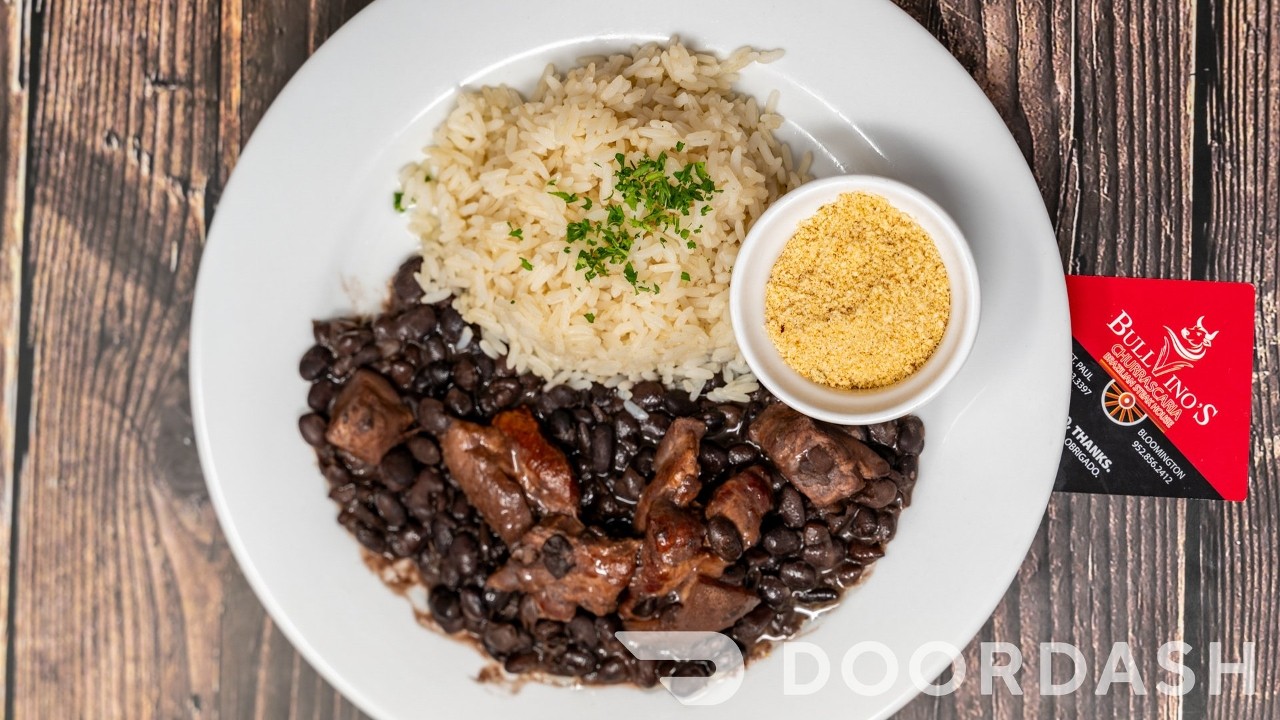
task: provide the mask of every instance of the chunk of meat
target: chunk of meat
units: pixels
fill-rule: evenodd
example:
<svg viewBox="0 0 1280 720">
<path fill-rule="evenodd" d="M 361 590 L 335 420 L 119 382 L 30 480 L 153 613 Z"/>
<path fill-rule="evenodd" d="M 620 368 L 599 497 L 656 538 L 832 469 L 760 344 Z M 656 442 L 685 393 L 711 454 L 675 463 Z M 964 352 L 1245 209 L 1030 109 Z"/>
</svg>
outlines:
<svg viewBox="0 0 1280 720">
<path fill-rule="evenodd" d="M 640 548 L 639 567 L 631 583 L 631 594 L 638 598 L 662 596 L 678 588 L 712 560 L 713 556 L 704 549 L 704 522 L 691 510 L 676 506 L 670 499 L 661 498 L 652 506 L 644 540 Z"/>
<path fill-rule="evenodd" d="M 749 429 L 749 436 L 760 447 L 788 481 L 821 508 L 852 496 L 862 490 L 868 480 L 886 476 L 890 470 L 888 463 L 865 444 L 846 434 L 827 430 L 808 417 L 778 402 L 771 406 L 758 416 Z"/>
<path fill-rule="evenodd" d="M 332 418 L 325 436 L 329 442 L 367 464 L 376 465 L 391 448 L 400 443 L 414 419 L 411 411 L 402 404 L 396 391 L 386 379 L 372 371 L 361 369 L 346 384 L 334 402 Z"/>
<path fill-rule="evenodd" d="M 562 452 L 545 439 L 534 416 L 526 407 L 500 413 L 493 419 L 493 426 L 506 434 L 512 444 L 515 474 L 528 499 L 537 510 L 545 515 L 559 514 L 576 517 L 579 509 L 580 491 L 568 461 Z"/>
<path fill-rule="evenodd" d="M 600 616 L 614 612 L 618 606 L 618 597 L 631 580 L 635 569 L 639 541 L 634 539 L 615 540 L 591 535 L 566 535 L 557 524 L 544 524 L 531 529 L 513 549 L 511 559 L 487 580 L 488 587 L 505 592 L 522 591 L 535 601 L 540 617 L 565 622 L 573 618 L 578 607 Z M 547 542 L 557 547 L 548 550 Z"/>
<path fill-rule="evenodd" d="M 637 530 L 645 532 L 653 506 L 660 500 L 667 500 L 677 507 L 685 507 L 696 498 L 701 489 L 699 478 L 698 456 L 700 442 L 706 431 L 705 423 L 692 418 L 678 418 L 672 422 L 657 449 L 654 461 L 655 479 L 647 485 L 638 501 L 634 523 Z"/>
<path fill-rule="evenodd" d="M 760 538 L 760 526 L 764 516 L 772 507 L 772 490 L 763 467 L 749 468 L 727 480 L 716 489 L 706 507 L 705 515 L 708 519 L 721 515 L 729 520 L 737 529 L 743 540 L 744 547 L 754 546 Z"/>
<path fill-rule="evenodd" d="M 485 521 L 509 547 L 518 541 L 535 524 L 522 488 L 514 478 L 513 453 L 510 442 L 501 430 L 458 420 L 450 425 L 442 440 L 442 454 L 450 474 Z"/>
<path fill-rule="evenodd" d="M 674 611 L 662 613 L 651 629 L 667 631 L 701 631 L 716 632 L 730 627 L 756 607 L 761 601 L 756 593 L 740 587 L 731 586 L 704 576 L 698 576 L 686 589 Z"/>
</svg>

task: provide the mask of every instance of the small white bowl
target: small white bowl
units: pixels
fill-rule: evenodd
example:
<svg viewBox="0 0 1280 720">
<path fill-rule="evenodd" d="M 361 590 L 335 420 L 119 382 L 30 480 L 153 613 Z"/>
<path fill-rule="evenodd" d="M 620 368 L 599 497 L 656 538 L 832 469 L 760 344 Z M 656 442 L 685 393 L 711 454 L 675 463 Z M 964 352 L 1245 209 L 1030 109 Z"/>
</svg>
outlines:
<svg viewBox="0 0 1280 720">
<path fill-rule="evenodd" d="M 973 256 L 956 223 L 933 201 L 915 189 L 894 180 L 868 175 L 844 175 L 810 182 L 783 196 L 762 214 L 744 240 L 733 270 L 730 292 L 730 312 L 736 338 L 746 360 L 761 383 L 786 404 L 811 417 L 838 424 L 851 425 L 877 423 L 906 415 L 933 398 L 959 371 L 971 349 L 977 333 L 979 317 L 979 283 Z M 768 335 L 765 324 L 765 287 L 775 262 L 801 222 L 843 194 L 859 191 L 879 195 L 920 224 L 936 243 L 950 280 L 951 309 L 947 328 L 935 352 L 918 371 L 893 385 L 867 390 L 839 390 L 806 379 L 786 364 Z"/>
</svg>

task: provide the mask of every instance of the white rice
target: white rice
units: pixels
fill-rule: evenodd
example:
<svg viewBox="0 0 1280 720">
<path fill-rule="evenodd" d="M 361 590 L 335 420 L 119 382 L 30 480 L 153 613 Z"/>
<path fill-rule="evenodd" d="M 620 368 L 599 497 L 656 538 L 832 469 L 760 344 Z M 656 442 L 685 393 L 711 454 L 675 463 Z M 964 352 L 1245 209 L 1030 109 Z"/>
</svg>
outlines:
<svg viewBox="0 0 1280 720">
<path fill-rule="evenodd" d="M 750 63 L 771 61 L 781 55 L 742 48 L 721 59 L 673 43 L 633 48 L 631 54 L 588 58 L 565 75 L 548 66 L 528 101 L 508 87 L 485 87 L 463 93 L 420 163 L 406 168 L 401 179 L 412 229 L 422 238 L 423 268 L 419 279 L 430 300 L 457 293 L 456 308 L 484 332 L 480 348 L 493 357 L 505 353 L 511 366 L 553 382 L 585 387 L 595 381 L 618 389 L 625 399 L 635 381 L 657 380 L 697 396 L 715 373 L 723 373 L 729 383 L 708 395 L 715 401 L 743 400 L 758 387 L 734 340 L 728 311 L 729 280 L 737 251 L 746 232 L 771 202 L 807 179 L 808 157 L 795 164 L 788 148 L 773 136 L 783 119 L 774 112 L 776 92 L 762 109 L 756 99 L 732 92 L 737 72 Z M 711 199 L 708 216 L 692 215 L 704 227 L 691 250 L 679 239 L 662 243 L 650 236 L 637 242 L 630 255 L 642 282 L 659 284 L 658 293 L 636 293 L 616 265 L 610 275 L 587 281 L 575 265 L 579 245 L 566 254 L 566 225 L 583 218 L 602 219 L 617 168 L 615 153 L 624 153 L 630 162 L 667 153 L 669 172 L 701 160 L 720 192 Z M 553 189 L 591 198 L 595 206 L 588 213 L 549 194 Z"/>
</svg>

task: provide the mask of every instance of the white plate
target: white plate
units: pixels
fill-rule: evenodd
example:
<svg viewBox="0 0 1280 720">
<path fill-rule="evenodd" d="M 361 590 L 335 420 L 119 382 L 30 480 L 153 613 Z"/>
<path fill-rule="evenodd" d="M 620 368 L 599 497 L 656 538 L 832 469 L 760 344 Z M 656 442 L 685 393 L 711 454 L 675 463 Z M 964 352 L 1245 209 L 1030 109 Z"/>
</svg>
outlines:
<svg viewBox="0 0 1280 720">
<path fill-rule="evenodd" d="M 611 719 L 645 718 L 682 709 L 667 693 L 620 688 L 578 691 L 531 685 L 515 696 L 472 681 L 483 661 L 473 649 L 418 628 L 404 600 L 387 591 L 360 561 L 355 542 L 338 526 L 311 451 L 296 434 L 308 387 L 296 375 L 298 360 L 310 343 L 310 319 L 376 308 L 392 271 L 415 245 L 390 207 L 397 169 L 425 145 L 460 85 L 505 82 L 529 87 L 549 59 L 565 66 L 577 56 L 677 34 L 692 44 L 723 53 L 742 45 L 786 49 L 784 60 L 744 72 L 741 89 L 762 96 L 780 89 L 786 140 L 817 153 L 816 174 L 857 171 L 895 177 L 926 192 L 954 217 L 973 246 L 984 298 L 980 333 L 968 364 L 946 391 L 922 411 L 929 435 L 913 506 L 903 514 L 898 536 L 871 578 L 804 639 L 821 645 L 832 659 L 832 679 L 820 693 L 784 698 L 780 653 L 752 666 L 736 697 L 704 714 L 737 718 L 745 708 L 838 713 L 840 717 L 884 718 L 916 694 L 905 668 L 913 652 L 929 640 L 963 646 L 986 620 L 1013 577 L 1039 525 L 1053 483 L 1067 411 L 1069 338 L 1066 292 L 1054 238 L 1033 178 L 997 114 L 963 69 L 925 31 L 889 3 L 822 0 L 796 8 L 767 0 L 648 0 L 639 3 L 380 0 L 329 41 L 289 84 L 259 126 L 222 198 L 200 272 L 192 323 L 191 380 L 198 441 L 210 492 L 230 544 L 256 594 L 295 646 L 339 690 L 377 718 L 490 717 L 517 712 L 526 720 L 608 714 Z M 854 642 L 880 640 L 897 655 L 903 671 L 887 691 L 872 697 L 854 693 L 841 680 L 839 658 Z M 934 654 L 923 666 L 929 678 L 941 670 L 947 658 Z"/>
</svg>

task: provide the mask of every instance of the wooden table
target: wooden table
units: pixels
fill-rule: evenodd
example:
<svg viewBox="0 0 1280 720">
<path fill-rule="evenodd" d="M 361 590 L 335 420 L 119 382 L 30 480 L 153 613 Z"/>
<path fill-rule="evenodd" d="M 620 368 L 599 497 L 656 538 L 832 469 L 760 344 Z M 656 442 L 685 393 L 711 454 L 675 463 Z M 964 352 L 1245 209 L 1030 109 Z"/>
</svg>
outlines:
<svg viewBox="0 0 1280 720">
<path fill-rule="evenodd" d="M 293 651 L 251 594 L 219 531 L 193 447 L 186 355 L 190 304 L 206 231 L 242 146 L 285 81 L 365 0 L 1 0 L 0 59 L 6 93 L 0 115 L 0 477 L 0 636 L 5 640 L 3 706 L 9 718 L 304 718 L 361 717 Z M 965 654 L 975 670 L 979 640 L 1018 643 L 1029 657 L 1021 697 L 1002 690 L 985 697 L 972 680 L 952 697 L 916 699 L 902 718 L 1199 718 L 1269 720 L 1280 716 L 1280 427 L 1280 329 L 1277 320 L 1277 242 L 1280 200 L 1280 6 L 1268 0 L 1120 0 L 1088 3 L 1057 0 L 900 0 L 973 74 L 998 109 L 1036 174 L 1070 273 L 1253 281 L 1258 289 L 1252 496 L 1246 504 L 1062 495 L 1054 498 L 1025 563 L 1000 607 Z M 1035 648 L 1049 640 L 1074 643 L 1098 666 L 1116 642 L 1130 641 L 1152 694 L 1117 693 L 1044 698 L 1037 692 Z M 1246 641 L 1257 642 L 1257 693 L 1228 678 L 1223 695 L 1211 696 L 1205 681 L 1210 641 L 1221 641 L 1232 660 Z M 1202 681 L 1184 698 L 1156 694 L 1156 648 L 1179 638 L 1196 648 L 1188 662 Z"/>
</svg>

